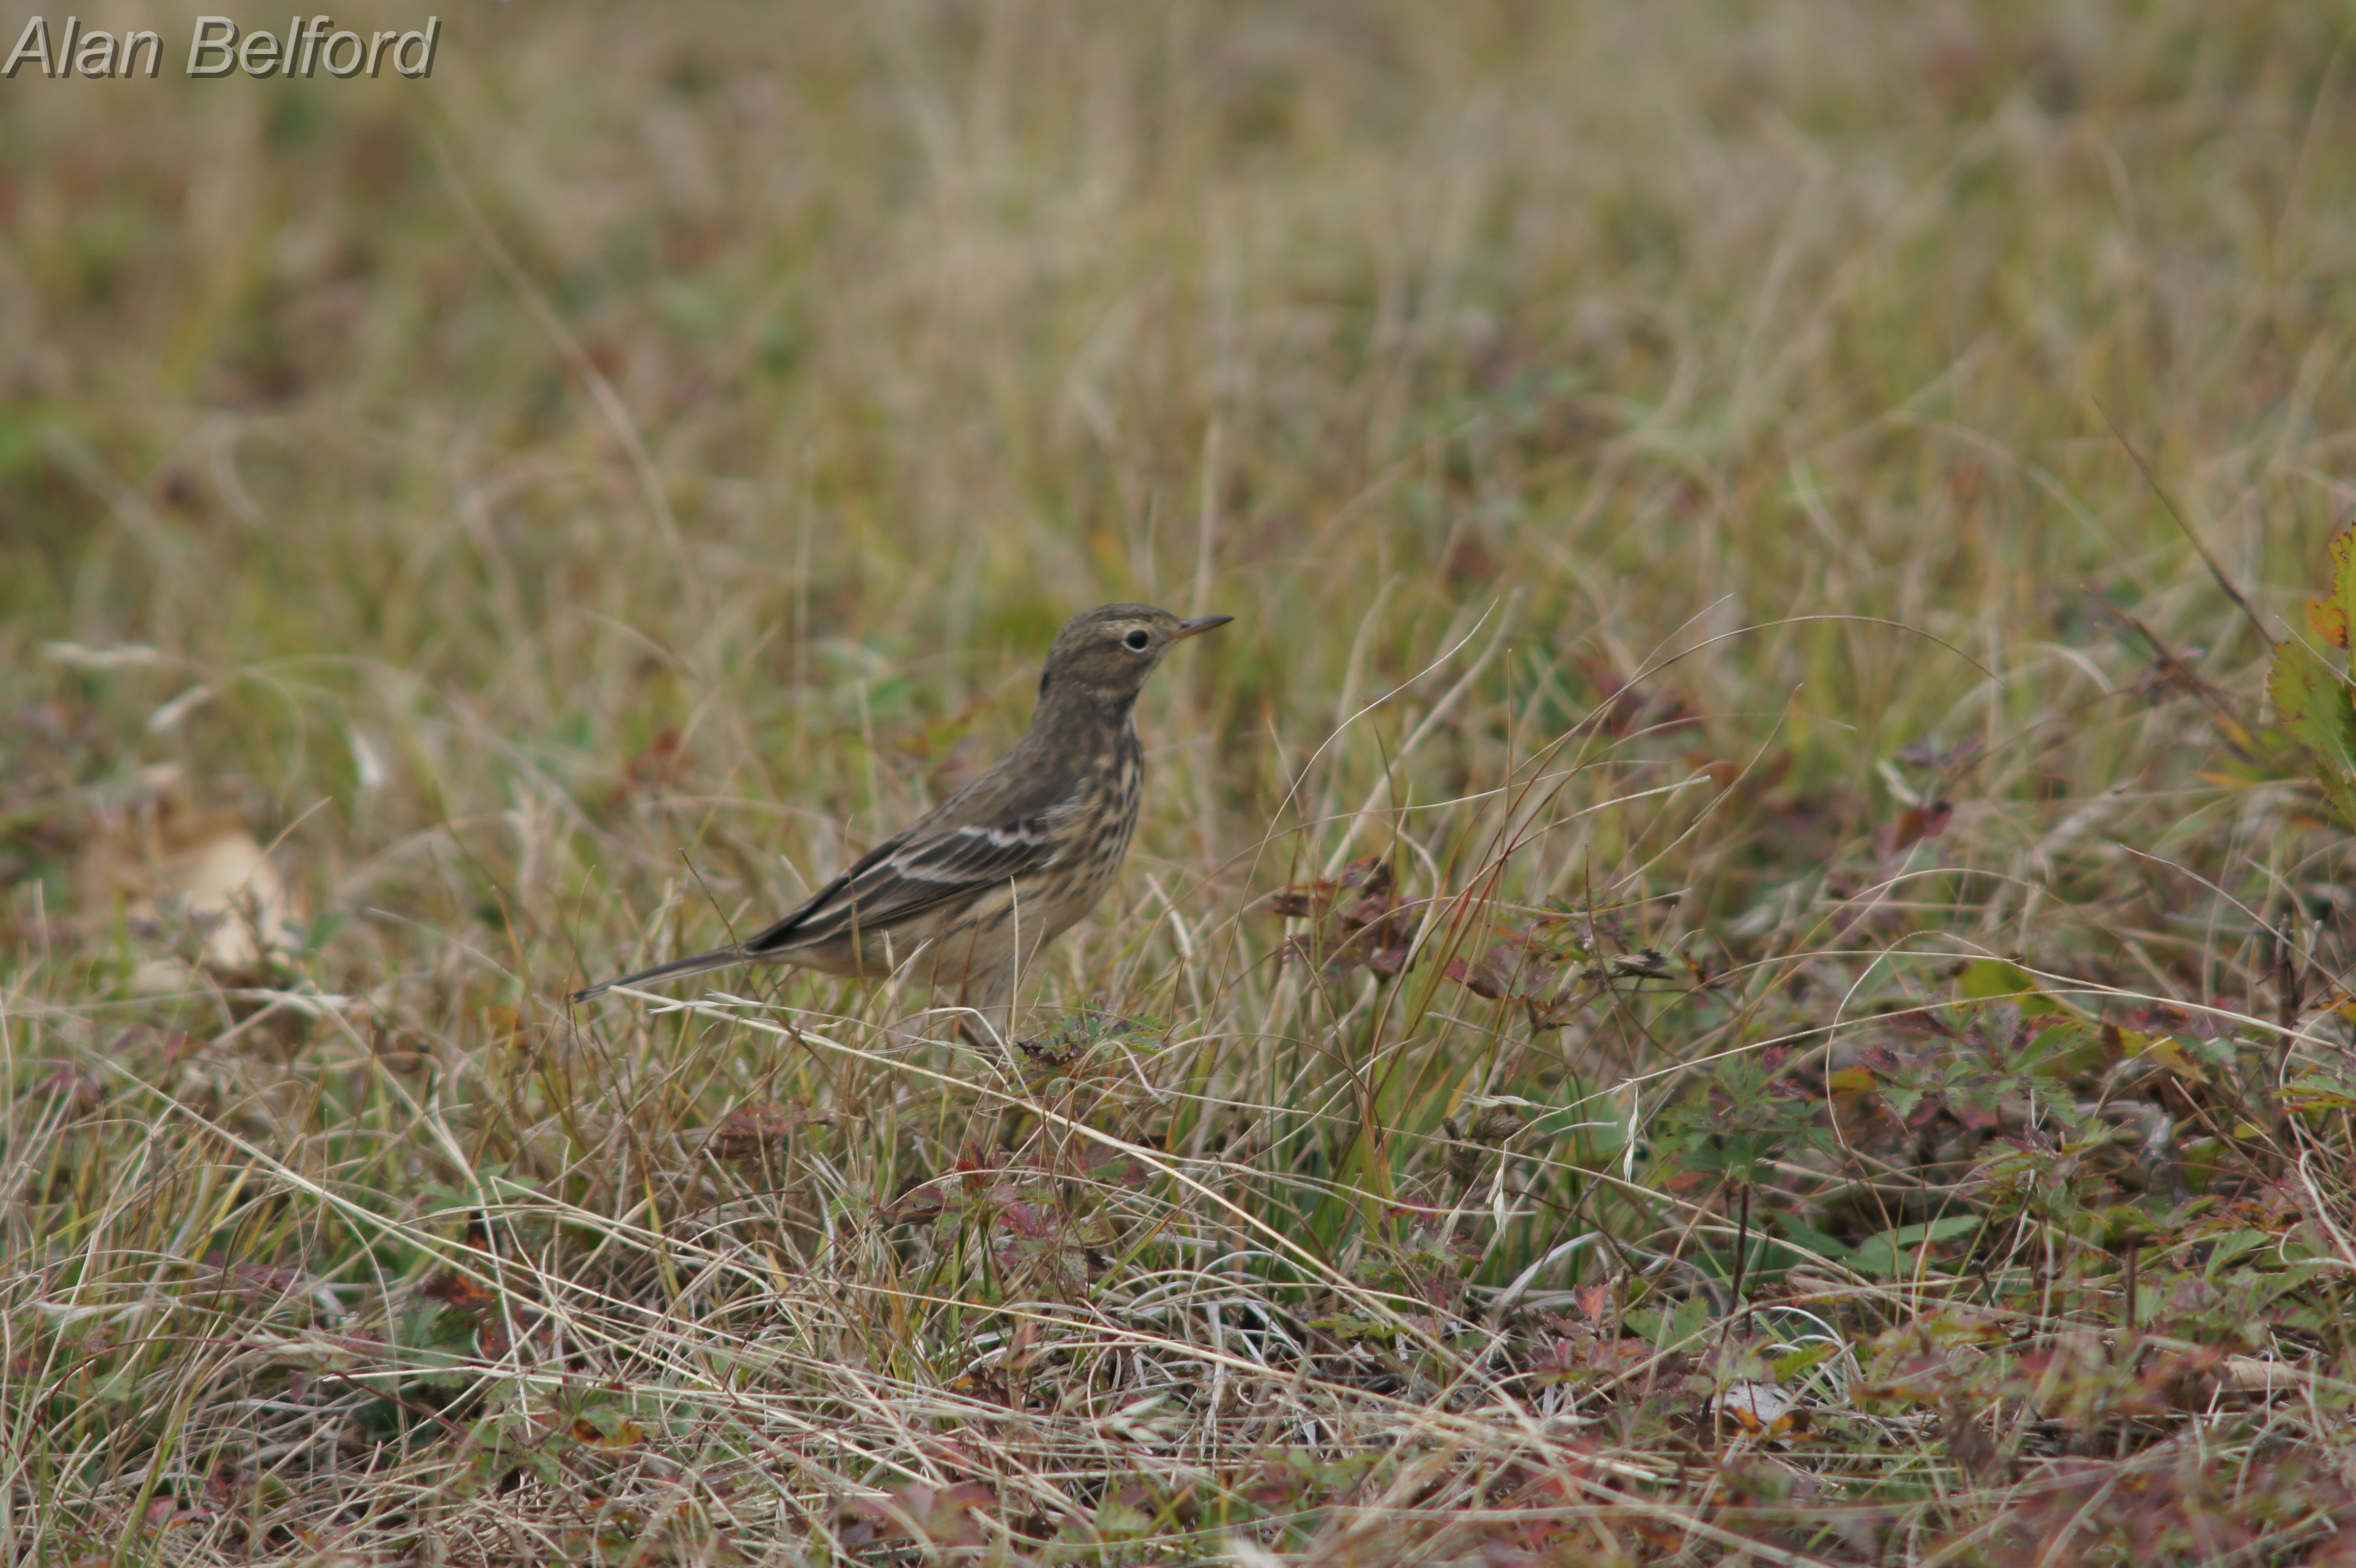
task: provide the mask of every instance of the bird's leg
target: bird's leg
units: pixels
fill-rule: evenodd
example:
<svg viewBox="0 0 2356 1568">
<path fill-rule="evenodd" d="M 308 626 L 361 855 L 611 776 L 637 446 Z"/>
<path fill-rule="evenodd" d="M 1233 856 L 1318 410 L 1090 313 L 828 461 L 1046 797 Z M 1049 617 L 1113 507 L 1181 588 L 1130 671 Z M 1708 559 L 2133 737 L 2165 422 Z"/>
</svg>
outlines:
<svg viewBox="0 0 2356 1568">
<path fill-rule="evenodd" d="M 957 1033 L 964 1042 L 985 1056 L 1006 1060 L 1011 1056 L 1001 1032 L 990 1019 L 990 1015 L 977 1009 L 960 1012 Z"/>
<path fill-rule="evenodd" d="M 957 1000 L 961 1009 L 958 1029 L 960 1036 L 979 1051 L 1001 1060 L 1012 1060 L 1016 1044 L 1012 1027 L 1012 1007 L 1009 1004 L 1014 989 L 1012 975 L 995 963 L 973 964 L 970 947 L 965 954 L 967 972 L 959 977 Z"/>
</svg>

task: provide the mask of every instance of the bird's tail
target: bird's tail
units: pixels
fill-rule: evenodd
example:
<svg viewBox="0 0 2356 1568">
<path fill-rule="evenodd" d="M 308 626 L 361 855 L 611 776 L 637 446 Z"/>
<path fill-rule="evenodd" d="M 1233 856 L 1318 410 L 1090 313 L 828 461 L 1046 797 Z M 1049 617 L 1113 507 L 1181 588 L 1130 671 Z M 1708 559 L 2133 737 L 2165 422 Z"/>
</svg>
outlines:
<svg viewBox="0 0 2356 1568">
<path fill-rule="evenodd" d="M 616 986 L 633 986 L 652 982 L 663 981 L 734 966 L 744 961 L 745 954 L 741 947 L 729 947 L 682 959 L 594 984 L 573 994 L 571 1002 L 577 1004 L 592 1001 Z"/>
</svg>

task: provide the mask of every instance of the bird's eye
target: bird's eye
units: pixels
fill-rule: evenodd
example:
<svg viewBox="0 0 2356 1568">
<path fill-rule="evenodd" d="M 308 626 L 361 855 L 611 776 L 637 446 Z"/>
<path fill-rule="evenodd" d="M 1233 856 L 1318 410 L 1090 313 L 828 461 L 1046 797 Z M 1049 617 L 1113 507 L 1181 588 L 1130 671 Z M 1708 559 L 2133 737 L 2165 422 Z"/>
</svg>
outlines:
<svg viewBox="0 0 2356 1568">
<path fill-rule="evenodd" d="M 1124 646 L 1133 651 L 1142 652 L 1148 648 L 1151 639 L 1148 632 L 1141 628 L 1130 630 L 1122 639 Z"/>
</svg>

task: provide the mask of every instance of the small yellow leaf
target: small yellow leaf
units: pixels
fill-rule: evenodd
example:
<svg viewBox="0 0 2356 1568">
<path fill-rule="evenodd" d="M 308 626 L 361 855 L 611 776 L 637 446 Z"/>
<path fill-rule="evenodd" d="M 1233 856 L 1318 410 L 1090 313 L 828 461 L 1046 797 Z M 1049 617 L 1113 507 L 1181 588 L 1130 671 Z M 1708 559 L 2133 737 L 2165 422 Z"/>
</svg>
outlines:
<svg viewBox="0 0 2356 1568">
<path fill-rule="evenodd" d="M 626 1418 L 618 1421 L 610 1435 L 585 1417 L 575 1417 L 573 1425 L 573 1435 L 585 1446 L 600 1449 L 620 1449 L 637 1446 L 645 1441 L 645 1430 L 639 1423 Z"/>
<path fill-rule="evenodd" d="M 2210 1082 L 2206 1073 L 2189 1055 L 2182 1045 L 2171 1035 L 2152 1041 L 2145 1054 L 2167 1068 L 2177 1076 L 2194 1083 L 2205 1086 Z"/>
<path fill-rule="evenodd" d="M 2250 1139 L 2265 1137 L 2264 1130 L 2247 1122 L 2236 1122 L 2232 1128 L 2232 1135 L 2238 1139 Z"/>
<path fill-rule="evenodd" d="M 2356 529 L 2343 530 L 2329 542 L 2328 548 L 2332 565 L 2332 580 L 2328 598 L 2309 602 L 2308 613 L 2311 627 L 2335 647 L 2344 650 L 2351 649 L 2351 610 L 2356 607 Z"/>
<path fill-rule="evenodd" d="M 1826 1076 L 1826 1086 L 1828 1092 L 1835 1094 L 1860 1094 L 1873 1090 L 1876 1078 L 1870 1069 L 1858 1065 L 1834 1070 Z"/>
<path fill-rule="evenodd" d="M 2008 1000 L 2016 1004 L 2022 1017 L 2029 1018 L 2061 1013 L 2073 1013 L 2077 1010 L 2043 990 L 2027 971 L 2012 961 L 1994 959 L 1977 959 L 1966 963 L 1960 977 L 1959 991 L 1965 1000 Z"/>
</svg>

